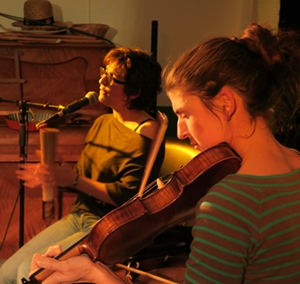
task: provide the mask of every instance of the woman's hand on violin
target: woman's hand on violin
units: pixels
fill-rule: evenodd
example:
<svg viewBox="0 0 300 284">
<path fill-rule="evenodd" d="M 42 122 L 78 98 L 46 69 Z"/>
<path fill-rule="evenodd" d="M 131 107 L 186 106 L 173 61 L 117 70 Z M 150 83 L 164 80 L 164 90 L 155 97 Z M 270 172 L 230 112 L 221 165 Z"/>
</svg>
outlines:
<svg viewBox="0 0 300 284">
<path fill-rule="evenodd" d="M 57 245 L 56 245 L 48 248 L 47 252 L 44 254 L 37 254 L 39 253 L 34 254 L 33 258 L 32 259 L 30 271 L 29 276 L 41 267 L 37 265 L 37 261 L 39 261 L 42 257 L 47 258 L 51 257 L 52 258 L 58 255 L 62 252 L 61 246 Z"/>
<path fill-rule="evenodd" d="M 49 270 L 54 271 L 50 276 L 43 281 L 43 284 L 75 283 L 79 281 L 83 281 L 91 283 L 99 283 L 124 284 L 125 282 L 116 275 L 107 267 L 99 262 L 95 263 L 90 260 L 87 256 L 83 255 L 72 257 L 66 260 L 62 261 L 53 258 L 53 256 L 58 254 L 60 251 L 58 246 L 50 247 L 48 251 L 45 255 L 35 254 L 32 261 L 31 268 L 34 270 L 38 268 L 44 268 Z"/>
</svg>

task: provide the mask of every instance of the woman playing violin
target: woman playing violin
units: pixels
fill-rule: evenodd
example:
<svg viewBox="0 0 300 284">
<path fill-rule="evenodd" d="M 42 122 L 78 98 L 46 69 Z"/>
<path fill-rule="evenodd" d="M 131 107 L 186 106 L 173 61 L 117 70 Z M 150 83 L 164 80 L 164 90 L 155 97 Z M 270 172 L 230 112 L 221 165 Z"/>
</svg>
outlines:
<svg viewBox="0 0 300 284">
<path fill-rule="evenodd" d="M 300 208 L 300 157 L 298 152 L 279 143 L 274 137 L 270 127 L 270 122 L 278 105 L 286 93 L 299 94 L 299 78 L 300 54 L 295 35 L 282 31 L 275 34 L 260 25 L 252 24 L 244 32 L 241 37 L 228 38 L 224 37 L 215 38 L 196 46 L 182 55 L 168 73 L 165 84 L 174 111 L 178 118 L 178 138 L 183 139 L 188 138 L 193 147 L 204 150 L 224 141 L 233 147 L 242 158 L 242 164 L 237 173 L 228 175 L 220 182 L 211 187 L 207 194 L 199 200 L 196 211 L 190 255 L 186 264 L 185 283 L 267 283 L 278 280 L 284 283 L 295 283 L 300 281 L 299 263 L 300 259 L 300 228 L 299 224 Z M 33 261 L 33 267 L 43 267 L 56 271 L 44 283 L 54 284 L 66 281 L 84 280 L 96 283 L 124 283 L 122 279 L 116 277 L 111 270 L 100 263 L 93 263 L 84 255 L 61 262 L 57 260 L 36 255 Z M 49 255 L 54 251 L 51 247 Z"/>
<path fill-rule="evenodd" d="M 158 123 L 149 113 L 149 109 L 155 104 L 157 96 L 161 90 L 161 67 L 151 55 L 139 49 L 115 48 L 108 53 L 104 60 L 105 67 L 100 69 L 100 83 L 99 101 L 103 104 L 112 109 L 112 113 L 103 115 L 97 118 L 86 136 L 85 145 L 80 158 L 75 167 L 75 171 L 66 165 L 49 168 L 34 164 L 25 164 L 22 170 L 18 171 L 18 177 L 25 181 L 25 187 L 32 187 L 40 186 L 43 180 L 61 187 L 69 187 L 75 184 L 79 194 L 71 209 L 70 213 L 57 222 L 50 226 L 27 243 L 3 264 L 0 271 L 0 284 L 6 284 L 15 283 L 28 275 L 32 256 L 37 251 L 44 253 L 50 245 L 59 244 L 64 248 L 68 248 L 88 233 L 99 218 L 122 204 L 138 192 L 152 141 L 156 136 L 158 128 Z M 164 149 L 163 144 L 148 180 L 157 179 L 163 159 Z"/>
</svg>

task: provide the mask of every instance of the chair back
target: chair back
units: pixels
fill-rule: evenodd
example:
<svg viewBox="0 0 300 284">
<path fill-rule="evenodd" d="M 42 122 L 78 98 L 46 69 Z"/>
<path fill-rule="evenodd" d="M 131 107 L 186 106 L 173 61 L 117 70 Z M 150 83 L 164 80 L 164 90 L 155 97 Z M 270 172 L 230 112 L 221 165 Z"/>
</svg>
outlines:
<svg viewBox="0 0 300 284">
<path fill-rule="evenodd" d="M 168 175 L 175 171 L 179 170 L 182 166 L 184 166 L 197 155 L 200 153 L 200 150 L 195 149 L 189 142 L 188 140 L 179 140 L 178 138 L 174 137 L 166 137 L 165 148 L 165 153 L 164 160 L 162 166 L 160 170 L 160 176 L 163 177 Z"/>
</svg>

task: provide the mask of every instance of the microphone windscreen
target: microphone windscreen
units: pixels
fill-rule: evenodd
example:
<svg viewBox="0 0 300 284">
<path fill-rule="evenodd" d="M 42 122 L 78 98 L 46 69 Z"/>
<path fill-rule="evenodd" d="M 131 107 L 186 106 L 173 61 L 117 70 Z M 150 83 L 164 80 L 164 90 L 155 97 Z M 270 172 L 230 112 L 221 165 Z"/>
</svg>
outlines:
<svg viewBox="0 0 300 284">
<path fill-rule="evenodd" d="M 89 104 L 96 104 L 98 101 L 98 94 L 95 92 L 91 91 L 89 92 L 84 96 L 89 99 Z"/>
</svg>

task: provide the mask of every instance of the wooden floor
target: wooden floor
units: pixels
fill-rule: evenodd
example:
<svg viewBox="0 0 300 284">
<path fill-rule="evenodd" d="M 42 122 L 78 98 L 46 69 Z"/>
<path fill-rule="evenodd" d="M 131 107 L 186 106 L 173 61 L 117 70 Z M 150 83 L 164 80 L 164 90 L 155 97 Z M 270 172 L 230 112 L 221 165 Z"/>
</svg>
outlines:
<svg viewBox="0 0 300 284">
<path fill-rule="evenodd" d="M 6 259 L 18 249 L 20 245 L 20 233 L 24 234 L 23 241 L 24 243 L 33 237 L 42 230 L 46 228 L 50 224 L 57 219 L 58 209 L 58 204 L 56 201 L 56 215 L 54 220 L 50 221 L 44 220 L 42 217 L 42 208 L 41 191 L 38 189 L 33 189 L 25 188 L 24 193 L 24 212 L 22 215 L 24 218 L 23 230 L 20 229 L 20 205 L 19 192 L 20 188 L 19 181 L 15 176 L 15 170 L 17 169 L 18 163 L 0 163 L 0 242 L 1 246 L 0 255 L 0 259 Z M 63 202 L 64 215 L 68 212 L 70 205 L 75 196 L 65 195 Z"/>
<path fill-rule="evenodd" d="M 42 192 L 40 188 L 32 189 L 24 188 L 24 212 L 21 212 L 21 218 L 24 219 L 24 226 L 20 226 L 20 202 L 19 198 L 20 187 L 20 183 L 16 176 L 15 172 L 20 162 L 19 131 L 14 130 L 9 128 L 4 124 L 2 115 L 0 118 L 0 259 L 7 258 L 15 252 L 20 246 L 20 234 L 24 235 L 22 243 L 25 243 L 34 236 L 49 225 L 51 222 L 47 221 L 42 218 Z M 85 126 L 79 127 L 61 127 L 58 141 L 57 152 L 62 153 L 65 161 L 73 164 L 77 161 L 83 146 L 85 135 L 89 128 Z M 36 150 L 40 149 L 39 136 L 39 132 L 29 132 L 27 135 L 26 147 L 25 151 L 28 162 L 36 162 L 40 160 L 40 157 L 36 155 Z M 64 215 L 68 212 L 70 205 L 74 198 L 74 195 L 70 196 L 65 195 L 63 202 Z M 58 219 L 58 204 L 56 199 L 56 215 L 52 223 Z"/>
</svg>

